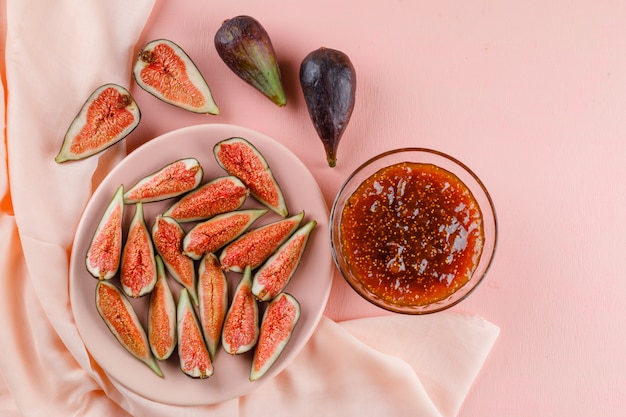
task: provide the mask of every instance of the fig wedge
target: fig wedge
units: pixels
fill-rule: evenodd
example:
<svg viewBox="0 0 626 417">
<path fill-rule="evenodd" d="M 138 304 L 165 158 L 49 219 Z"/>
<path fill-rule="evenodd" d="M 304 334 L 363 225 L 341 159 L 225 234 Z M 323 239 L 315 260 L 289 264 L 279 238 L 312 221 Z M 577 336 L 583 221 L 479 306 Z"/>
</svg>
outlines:
<svg viewBox="0 0 626 417">
<path fill-rule="evenodd" d="M 219 258 L 223 269 L 227 271 L 239 272 L 243 272 L 245 267 L 249 266 L 254 269 L 261 265 L 299 226 L 304 216 L 304 212 L 300 212 L 299 214 L 250 230 L 223 248 Z"/>
<path fill-rule="evenodd" d="M 163 361 L 170 357 L 174 350 L 177 343 L 177 326 L 176 305 L 173 294 L 168 284 L 163 263 L 160 257 L 156 255 L 157 275 L 157 280 L 154 288 L 150 296 L 150 300 L 148 310 L 148 323 L 147 327 L 149 344 L 156 359 Z"/>
<path fill-rule="evenodd" d="M 181 370 L 187 375 L 193 378 L 205 379 L 213 375 L 214 370 L 210 355 L 205 344 L 199 323 L 189 297 L 187 289 L 182 289 L 180 293 L 177 308 L 177 319 L 178 351 L 180 366 Z"/>
<path fill-rule="evenodd" d="M 184 254 L 195 260 L 200 260 L 206 253 L 216 253 L 220 248 L 234 240 L 246 231 L 257 219 L 266 214 L 268 210 L 262 209 L 249 209 L 247 210 L 238 210 L 227 213 L 223 213 L 203 222 L 199 223 L 187 232 L 183 241 L 183 250 Z"/>
<path fill-rule="evenodd" d="M 138 54 L 133 69 L 133 74 L 136 82 L 144 90 L 167 103 L 192 112 L 219 115 L 219 109 L 214 100 L 210 89 L 205 79 L 193 61 L 183 49 L 172 41 L 165 39 L 157 39 L 146 44 Z"/>
<path fill-rule="evenodd" d="M 217 349 L 220 343 L 224 321 L 228 307 L 228 284 L 225 273 L 221 269 L 218 258 L 212 253 L 209 253 L 203 257 L 198 268 L 198 285 L 199 315 L 201 325 L 205 340 L 211 359 L 214 360 Z"/>
<path fill-rule="evenodd" d="M 323 144 L 326 154 L 328 165 L 332 167 L 336 166 L 338 146 L 350 119 L 355 105 L 356 73 L 353 64 L 345 53 L 334 49 L 322 47 L 308 54 L 301 63 L 299 76 L 301 86 L 309 114 L 315 129 Z"/>
<path fill-rule="evenodd" d="M 204 220 L 216 215 L 232 211 L 241 207 L 247 198 L 249 191 L 247 187 L 237 178 L 233 176 L 217 177 L 213 180 L 186 194 L 166 211 L 164 215 L 172 218 L 180 222 L 187 222 Z"/>
<path fill-rule="evenodd" d="M 216 33 L 214 39 L 214 43 L 218 54 L 224 62 L 236 75 L 255 88 L 277 105 L 282 108 L 287 102 L 282 83 L 280 69 L 270 37 L 264 27 L 253 17 L 242 15 L 224 21 Z"/>
<path fill-rule="evenodd" d="M 122 226 L 124 210 L 123 195 L 123 187 L 121 184 L 117 189 L 103 214 L 95 231 L 86 254 L 86 267 L 92 276 L 101 280 L 107 280 L 113 278 L 117 272 L 120 264 L 122 249 Z"/>
<path fill-rule="evenodd" d="M 281 245 L 277 250 L 256 272 L 253 277 L 252 292 L 259 301 L 268 301 L 272 299 L 282 292 L 293 276 L 302 258 L 310 235 L 318 223 L 314 220 L 307 223 L 290 236 L 288 240 Z"/>
<path fill-rule="evenodd" d="M 157 268 L 151 236 L 145 223 L 143 207 L 143 203 L 135 203 L 135 212 L 129 226 L 127 239 L 123 248 L 120 273 L 120 280 L 124 293 L 130 297 L 137 298 L 146 295 L 152 291 L 157 279 Z"/>
<path fill-rule="evenodd" d="M 250 381 L 256 381 L 266 374 L 284 350 L 288 343 L 293 333 L 295 327 L 300 317 L 301 308 L 298 302 L 292 295 L 285 293 L 280 293 L 268 304 L 261 321 L 259 338 L 254 353 L 250 375 L 249 377 Z"/>
<path fill-rule="evenodd" d="M 55 159 L 57 163 L 83 159 L 98 153 L 118 142 L 130 134 L 140 122 L 141 114 L 139 107 L 127 89 L 117 84 L 106 84 L 97 88 L 88 98 L 77 115 L 71 123 L 65 135 L 61 149 Z"/>
<path fill-rule="evenodd" d="M 225 318 L 222 334 L 222 345 L 225 351 L 232 355 L 241 354 L 249 351 L 254 348 L 257 342 L 259 334 L 259 314 L 257 302 L 251 292 L 251 269 L 248 265 L 244 270 L 242 277 L 235 290 L 232 301 Z"/>
<path fill-rule="evenodd" d="M 124 200 L 126 204 L 141 202 L 145 203 L 163 200 L 179 196 L 192 190 L 199 186 L 203 178 L 203 170 L 199 162 L 196 158 L 184 158 L 168 164 L 157 171 L 143 178 L 124 193 Z"/>
<path fill-rule="evenodd" d="M 163 373 L 152 354 L 146 334 L 131 304 L 124 294 L 111 282 L 100 280 L 96 287 L 96 304 L 97 310 L 107 326 L 121 345 L 136 358 L 143 362 L 159 376 L 163 378 Z"/>
<path fill-rule="evenodd" d="M 192 259 L 183 254 L 182 249 L 182 241 L 184 237 L 184 231 L 178 222 L 170 217 L 161 215 L 157 215 L 152 228 L 152 237 L 154 246 L 158 253 L 160 255 L 167 270 L 174 280 L 188 290 L 195 304 L 198 304 L 196 288 L 196 280 L 195 267 Z"/>
<path fill-rule="evenodd" d="M 282 191 L 271 170 L 264 156 L 250 142 L 243 138 L 238 137 L 234 137 L 217 143 L 214 147 L 213 152 L 218 163 L 227 173 L 240 179 L 248 188 L 253 197 L 273 211 L 283 217 L 288 216 L 288 211 Z"/>
</svg>

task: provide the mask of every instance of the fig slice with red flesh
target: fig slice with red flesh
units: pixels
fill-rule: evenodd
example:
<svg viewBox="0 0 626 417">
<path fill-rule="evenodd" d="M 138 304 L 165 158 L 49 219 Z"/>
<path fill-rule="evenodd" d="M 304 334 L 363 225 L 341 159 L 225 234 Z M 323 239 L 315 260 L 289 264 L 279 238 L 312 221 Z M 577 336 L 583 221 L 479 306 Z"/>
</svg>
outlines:
<svg viewBox="0 0 626 417">
<path fill-rule="evenodd" d="M 165 102 L 192 112 L 218 115 L 219 110 L 214 100 L 207 82 L 195 64 L 184 50 L 172 41 L 164 39 L 157 39 L 146 44 L 138 54 L 133 69 L 133 74 L 136 82 L 144 90 Z"/>
<path fill-rule="evenodd" d="M 221 269 L 218 258 L 212 253 L 207 253 L 202 259 L 198 268 L 198 285 L 199 315 L 201 325 L 207 347 L 212 360 L 214 359 L 218 347 L 220 343 L 224 321 L 228 307 L 228 282 L 225 274 Z"/>
<path fill-rule="evenodd" d="M 137 126 L 141 118 L 139 107 L 127 89 L 117 84 L 106 84 L 97 88 L 88 98 L 77 115 L 71 123 L 65 135 L 63 143 L 55 161 L 61 163 L 73 160 L 79 160 L 97 154 L 128 136 Z"/>
<path fill-rule="evenodd" d="M 232 355 L 242 354 L 253 349 L 257 342 L 259 334 L 259 308 L 256 300 L 251 291 L 252 278 L 250 266 L 246 266 L 242 277 L 235 290 L 231 304 L 226 315 L 222 332 L 222 345 L 225 351 Z"/>
<path fill-rule="evenodd" d="M 203 178 L 203 170 L 199 162 L 196 158 L 184 158 L 168 164 L 159 170 L 143 178 L 124 193 L 124 200 L 126 204 L 141 202 L 145 203 L 163 200 L 179 196 L 192 190 L 199 186 Z"/>
<path fill-rule="evenodd" d="M 107 326 L 121 345 L 136 358 L 143 362 L 159 376 L 163 378 L 163 374 L 151 351 L 148 339 L 144 330 L 131 303 L 121 291 L 113 284 L 109 281 L 100 280 L 96 287 L 96 304 L 97 310 Z"/>
<path fill-rule="evenodd" d="M 214 253 L 222 247 L 235 239 L 245 232 L 256 220 L 265 214 L 269 210 L 259 209 L 249 209 L 247 210 L 238 210 L 218 215 L 206 221 L 199 223 L 187 232 L 183 241 L 183 252 L 193 259 L 198 260 L 208 253 Z"/>
<path fill-rule="evenodd" d="M 248 188 L 252 196 L 267 207 L 283 217 L 288 216 L 288 209 L 282 191 L 273 174 L 264 156 L 259 152 L 257 148 L 244 138 L 234 137 L 220 142 L 215 145 L 213 151 L 218 164 L 230 174 L 240 179 Z"/>
<path fill-rule="evenodd" d="M 152 240 L 150 233 L 146 225 L 144 215 L 143 204 L 140 202 L 135 204 L 135 213 L 129 225 L 127 239 L 123 248 L 120 272 L 120 283 L 125 294 L 131 297 L 136 298 L 146 295 L 152 291 L 157 279 L 157 268 Z"/>
<path fill-rule="evenodd" d="M 119 186 L 104 212 L 95 231 L 86 254 L 86 267 L 92 276 L 101 280 L 107 280 L 113 278 L 117 272 L 121 261 L 124 205 L 123 200 L 123 186 Z"/>
<path fill-rule="evenodd" d="M 296 325 L 300 317 L 301 306 L 296 299 L 291 295 L 287 293 L 281 293 L 273 299 L 268 304 L 261 321 L 259 338 L 254 353 L 250 375 L 250 381 L 255 381 L 261 378 L 272 366 L 276 361 L 287 345 L 290 339 Z"/>
<path fill-rule="evenodd" d="M 177 344 L 177 320 L 176 305 L 173 294 L 167 280 L 163 263 L 159 255 L 155 257 L 157 268 L 157 281 L 151 294 L 148 309 L 148 323 L 147 327 L 149 343 L 154 356 L 159 360 L 165 360 L 171 356 Z"/>
<path fill-rule="evenodd" d="M 187 375 L 193 378 L 205 379 L 213 375 L 214 370 L 210 355 L 203 338 L 200 325 L 193 306 L 190 300 L 187 289 L 182 289 L 180 293 L 177 308 L 177 320 L 178 352 L 181 371 Z"/>
<path fill-rule="evenodd" d="M 318 223 L 314 220 L 307 223 L 290 236 L 288 240 L 281 245 L 277 250 L 256 272 L 253 277 L 252 292 L 259 301 L 268 301 L 272 299 L 282 292 L 293 276 L 302 258 L 310 235 Z"/>
<path fill-rule="evenodd" d="M 186 194 L 182 197 L 163 214 L 180 222 L 188 222 L 204 220 L 217 215 L 235 210 L 241 207 L 244 203 L 249 193 L 248 188 L 237 178 L 233 176 L 226 176 L 216 178 L 208 182 L 196 189 Z"/>
<path fill-rule="evenodd" d="M 154 246 L 158 253 L 160 255 L 167 270 L 174 280 L 188 290 L 195 304 L 198 304 L 196 288 L 196 276 L 194 263 L 192 259 L 183 254 L 182 249 L 182 241 L 184 237 L 184 231 L 180 225 L 176 220 L 166 216 L 161 215 L 157 215 L 152 228 L 152 237 Z"/>
<path fill-rule="evenodd" d="M 261 265 L 265 260 L 271 256 L 273 252 L 293 234 L 300 224 L 304 216 L 303 211 L 298 214 L 248 231 L 222 249 L 220 256 L 220 263 L 225 271 L 242 272 L 247 265 L 254 269 Z"/>
</svg>

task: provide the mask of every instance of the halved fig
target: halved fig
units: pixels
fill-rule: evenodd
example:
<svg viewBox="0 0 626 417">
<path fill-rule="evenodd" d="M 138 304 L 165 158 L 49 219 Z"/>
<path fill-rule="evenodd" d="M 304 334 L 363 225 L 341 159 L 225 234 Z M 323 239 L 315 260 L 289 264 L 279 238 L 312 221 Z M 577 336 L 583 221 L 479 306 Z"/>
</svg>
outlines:
<svg viewBox="0 0 626 417">
<path fill-rule="evenodd" d="M 184 50 L 172 41 L 164 39 L 159 39 L 147 43 L 138 54 L 133 69 L 133 75 L 138 85 L 146 91 L 165 102 L 195 113 L 219 114 L 219 110 L 213 98 L 208 84 L 195 64 Z"/>
<path fill-rule="evenodd" d="M 241 354 L 249 351 L 256 345 L 259 334 L 259 314 L 257 301 L 251 292 L 251 269 L 248 265 L 244 270 L 242 277 L 235 290 L 232 301 L 226 316 L 222 333 L 222 345 L 225 351 L 232 355 Z"/>
<path fill-rule="evenodd" d="M 184 158 L 168 164 L 159 170 L 141 179 L 124 194 L 124 199 L 126 204 L 130 204 L 140 202 L 150 202 L 159 201 L 178 196 L 190 191 L 198 187 L 203 179 L 203 170 L 199 162 L 196 158 Z"/>
<path fill-rule="evenodd" d="M 96 287 L 96 306 L 98 312 L 110 330 L 119 342 L 126 350 L 153 370 L 158 376 L 163 377 L 163 373 L 152 354 L 146 334 L 140 322 L 134 309 L 129 301 L 126 297 L 115 285 L 108 281 L 100 280 Z"/>
<path fill-rule="evenodd" d="M 299 214 L 250 230 L 223 248 L 220 257 L 220 263 L 225 271 L 242 272 L 247 265 L 254 269 L 263 263 L 299 226 L 304 216 L 304 212 L 300 212 Z"/>
<path fill-rule="evenodd" d="M 89 97 L 70 125 L 65 135 L 61 149 L 54 160 L 59 163 L 86 158 L 100 152 L 118 142 L 132 132 L 139 123 L 141 116 L 139 108 L 127 89 L 117 84 L 106 84 L 97 88 Z"/>
<path fill-rule="evenodd" d="M 294 297 L 286 293 L 280 293 L 268 304 L 263 316 L 261 323 L 259 338 L 254 355 L 249 380 L 255 381 L 262 377 L 268 371 L 278 358 L 288 343 L 300 316 L 300 305 Z"/>
<path fill-rule="evenodd" d="M 219 249 L 235 239 L 245 232 L 257 219 L 267 213 L 267 210 L 259 209 L 249 209 L 247 210 L 238 210 L 218 215 L 210 219 L 196 225 L 185 235 L 183 242 L 183 252 L 193 259 L 198 260 L 208 253 L 214 253 Z"/>
<path fill-rule="evenodd" d="M 177 308 L 177 324 L 178 346 L 178 352 L 181 370 L 187 375 L 191 377 L 204 379 L 213 375 L 214 370 L 210 355 L 205 344 L 199 323 L 189 297 L 188 289 L 182 289 L 180 293 Z"/>
<path fill-rule="evenodd" d="M 150 296 L 150 300 L 148 310 L 148 322 L 147 326 L 149 343 L 154 356 L 159 360 L 165 360 L 170 357 L 176 347 L 177 341 L 176 327 L 177 327 L 176 305 L 173 294 L 168 284 L 163 263 L 160 257 L 156 255 L 157 275 L 157 282 Z"/>
<path fill-rule="evenodd" d="M 186 222 L 204 220 L 216 215 L 232 211 L 241 207 L 245 201 L 249 193 L 248 188 L 237 178 L 233 176 L 225 176 L 217 178 L 186 194 L 169 208 L 164 214 L 180 222 Z"/>
<path fill-rule="evenodd" d="M 120 273 L 120 280 L 122 288 L 126 295 L 135 298 L 140 297 L 151 292 L 153 289 L 157 279 L 157 268 L 152 240 L 144 219 L 143 203 L 135 203 L 135 213 L 129 226 L 127 239 L 123 248 Z"/>
<path fill-rule="evenodd" d="M 228 307 L 228 285 L 225 273 L 221 269 L 218 258 L 212 253 L 208 253 L 202 260 L 198 268 L 198 285 L 199 315 L 200 321 L 208 350 L 213 360 L 220 342 L 224 321 Z"/>
<path fill-rule="evenodd" d="M 117 273 L 120 264 L 122 249 L 122 227 L 124 209 L 123 196 L 123 185 L 119 186 L 104 212 L 95 231 L 86 254 L 86 268 L 95 278 L 107 280 L 112 278 Z"/>
<path fill-rule="evenodd" d="M 253 197 L 266 206 L 284 218 L 288 215 L 288 211 L 282 191 L 264 157 L 250 142 L 243 138 L 238 137 L 234 137 L 217 143 L 214 147 L 213 151 L 219 165 L 231 175 L 240 179 L 249 189 Z"/>
<path fill-rule="evenodd" d="M 261 301 L 269 301 L 278 295 L 287 285 L 293 276 L 301 260 L 311 233 L 318 223 L 314 220 L 307 223 L 293 234 L 277 250 L 256 272 L 253 278 L 252 293 Z"/>
<path fill-rule="evenodd" d="M 194 264 L 192 259 L 183 254 L 182 249 L 182 241 L 184 237 L 184 231 L 178 222 L 170 217 L 161 215 L 157 215 L 152 230 L 152 235 L 154 246 L 158 253 L 161 257 L 166 268 L 174 280 L 188 290 L 195 304 L 198 304 L 196 288 L 196 277 Z"/>
</svg>

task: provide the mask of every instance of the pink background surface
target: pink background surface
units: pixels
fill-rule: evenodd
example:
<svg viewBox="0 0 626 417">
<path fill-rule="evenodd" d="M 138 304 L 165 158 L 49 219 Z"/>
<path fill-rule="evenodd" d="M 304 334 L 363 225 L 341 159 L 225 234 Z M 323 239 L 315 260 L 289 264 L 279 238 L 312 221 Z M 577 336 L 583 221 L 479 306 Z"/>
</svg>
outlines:
<svg viewBox="0 0 626 417">
<path fill-rule="evenodd" d="M 456 311 L 483 316 L 501 328 L 501 335 L 462 408 L 460 416 L 621 415 L 626 407 L 625 271 L 626 263 L 626 191 L 624 186 L 626 147 L 626 3 L 615 1 L 470 1 L 320 1 L 312 2 L 262 1 L 158 1 L 140 43 L 163 37 L 175 41 L 186 50 L 206 77 L 221 111 L 221 116 L 194 115 L 172 108 L 136 88 L 132 92 L 142 108 L 142 124 L 127 140 L 131 149 L 160 134 L 182 126 L 201 123 L 232 123 L 258 130 L 286 145 L 305 163 L 320 184 L 329 205 L 344 179 L 361 163 L 384 150 L 408 146 L 429 147 L 451 154 L 473 168 L 490 190 L 497 210 L 500 234 L 495 261 L 484 283 Z M 321 144 L 308 117 L 298 82 L 299 64 L 307 53 L 321 46 L 339 49 L 350 55 L 358 74 L 357 103 L 349 126 L 340 146 L 337 168 L 328 169 Z M 223 19 L 246 13 L 259 19 L 271 35 L 281 65 L 289 105 L 280 109 L 233 75 L 216 54 L 212 37 Z M 385 314 L 361 300 L 336 273 L 327 315 L 336 320 Z"/>
</svg>

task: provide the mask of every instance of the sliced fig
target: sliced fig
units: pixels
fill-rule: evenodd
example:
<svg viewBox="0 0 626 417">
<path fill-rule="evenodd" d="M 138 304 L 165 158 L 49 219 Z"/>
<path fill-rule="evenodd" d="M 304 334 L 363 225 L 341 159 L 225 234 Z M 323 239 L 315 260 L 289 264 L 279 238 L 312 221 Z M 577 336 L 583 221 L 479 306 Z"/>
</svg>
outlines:
<svg viewBox="0 0 626 417">
<path fill-rule="evenodd" d="M 268 371 L 278 358 L 288 343 L 300 316 L 300 305 L 296 299 L 291 295 L 286 293 L 280 293 L 268 304 L 263 316 L 261 323 L 259 338 L 254 355 L 249 380 L 255 381 L 262 377 Z"/>
<path fill-rule="evenodd" d="M 185 236 L 183 243 L 183 252 L 192 259 L 198 260 L 208 253 L 214 253 L 222 247 L 235 239 L 245 232 L 256 220 L 265 214 L 268 210 L 260 209 L 249 209 L 247 210 L 238 210 L 218 215 L 210 219 L 195 225 Z"/>
<path fill-rule="evenodd" d="M 205 340 L 211 359 L 214 359 L 218 347 L 221 339 L 222 330 L 226 313 L 228 309 L 228 285 L 225 273 L 221 269 L 218 258 L 212 253 L 208 253 L 202 260 L 198 268 L 198 284 L 199 314 L 200 321 Z"/>
<path fill-rule="evenodd" d="M 238 76 L 263 94 L 279 107 L 286 106 L 286 98 L 282 84 L 280 70 L 271 40 L 266 30 L 257 20 L 249 16 L 237 16 L 223 22 L 214 37 L 214 43 L 218 54 L 229 68 Z"/>
<path fill-rule="evenodd" d="M 254 198 L 284 218 L 288 215 L 288 211 L 282 191 L 264 157 L 249 141 L 239 137 L 234 137 L 217 143 L 214 147 L 213 151 L 219 165 L 226 170 L 229 174 L 238 178 L 247 186 Z"/>
<path fill-rule="evenodd" d="M 237 178 L 233 176 L 224 176 L 215 179 L 186 194 L 169 208 L 164 214 L 180 222 L 186 222 L 204 220 L 216 215 L 232 211 L 241 207 L 245 201 L 249 193 L 247 187 Z"/>
<path fill-rule="evenodd" d="M 133 75 L 138 85 L 146 91 L 165 102 L 195 113 L 219 114 L 219 110 L 213 98 L 208 84 L 195 64 L 184 50 L 172 41 L 164 39 L 158 39 L 147 43 L 138 54 L 133 69 Z"/>
<path fill-rule="evenodd" d="M 250 266 L 246 266 L 242 277 L 235 290 L 231 304 L 226 315 L 222 332 L 222 345 L 225 351 L 232 355 L 241 354 L 249 351 L 256 345 L 259 334 L 259 314 L 257 301 L 251 292 L 251 286 L 252 282 Z"/>
<path fill-rule="evenodd" d="M 74 160 L 80 160 L 98 153 L 118 142 L 132 132 L 139 123 L 141 116 L 139 107 L 127 89 L 117 84 L 106 84 L 99 87 L 90 95 L 77 115 L 71 123 L 65 135 L 61 149 L 54 160 L 59 163 Z"/>
<path fill-rule="evenodd" d="M 299 76 L 301 86 L 310 117 L 317 132 L 324 146 L 329 166 L 334 167 L 336 163 L 338 145 L 351 117 L 355 103 L 356 73 L 353 64 L 345 53 L 334 49 L 322 47 L 308 54 L 301 63 Z"/>
<path fill-rule="evenodd" d="M 304 212 L 300 212 L 299 214 L 250 230 L 223 248 L 220 257 L 220 263 L 225 271 L 242 272 L 247 265 L 254 269 L 263 263 L 299 226 L 304 216 Z"/>
<path fill-rule="evenodd" d="M 177 307 L 177 321 L 178 351 L 181 370 L 187 375 L 191 377 L 204 379 L 213 375 L 214 370 L 210 355 L 205 344 L 199 323 L 189 297 L 188 289 L 182 289 L 179 295 L 179 299 Z"/>
<path fill-rule="evenodd" d="M 121 262 L 120 279 L 123 291 L 130 297 L 137 298 L 146 295 L 152 291 L 157 279 L 157 268 L 151 236 L 145 223 L 143 207 L 143 203 L 135 203 L 135 213 L 129 226 L 127 239 L 123 249 Z"/>
<path fill-rule="evenodd" d="M 115 285 L 108 281 L 100 280 L 96 287 L 96 304 L 97 310 L 107 326 L 119 342 L 126 350 L 153 370 L 158 376 L 163 377 L 163 373 L 152 354 L 146 334 L 141 324 L 134 309 L 129 301 L 126 297 Z"/>
<path fill-rule="evenodd" d="M 196 277 L 194 264 L 192 259 L 183 254 L 182 249 L 182 241 L 184 237 L 184 231 L 178 222 L 170 217 L 161 215 L 157 215 L 152 230 L 152 235 L 154 246 L 158 253 L 161 257 L 166 268 L 174 280 L 188 290 L 195 304 L 198 304 L 196 288 Z"/>
<path fill-rule="evenodd" d="M 95 231 L 86 254 L 86 268 L 95 278 L 107 280 L 112 278 L 117 273 L 120 264 L 122 249 L 122 227 L 124 209 L 123 196 L 123 186 L 119 186 L 104 212 Z"/>
<path fill-rule="evenodd" d="M 253 277 L 252 292 L 260 301 L 269 301 L 278 295 L 287 285 L 293 276 L 301 260 L 311 233 L 318 223 L 313 220 L 303 226 L 293 234 L 277 250 L 256 272 Z"/>
<path fill-rule="evenodd" d="M 156 255 L 157 275 L 157 282 L 150 296 L 150 300 L 148 310 L 148 324 L 147 326 L 149 343 L 154 356 L 159 360 L 165 360 L 171 356 L 177 344 L 177 324 L 176 305 L 173 294 L 168 284 L 163 263 L 160 257 Z"/>
<path fill-rule="evenodd" d="M 188 192 L 198 187 L 202 181 L 203 175 L 203 170 L 199 162 L 196 158 L 184 158 L 168 164 L 159 170 L 141 179 L 124 194 L 124 199 L 126 204 L 130 204 L 140 202 L 150 202 L 159 201 L 178 196 Z"/>
</svg>

